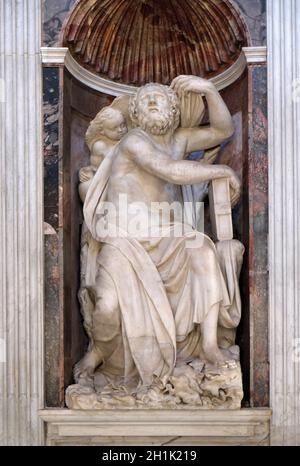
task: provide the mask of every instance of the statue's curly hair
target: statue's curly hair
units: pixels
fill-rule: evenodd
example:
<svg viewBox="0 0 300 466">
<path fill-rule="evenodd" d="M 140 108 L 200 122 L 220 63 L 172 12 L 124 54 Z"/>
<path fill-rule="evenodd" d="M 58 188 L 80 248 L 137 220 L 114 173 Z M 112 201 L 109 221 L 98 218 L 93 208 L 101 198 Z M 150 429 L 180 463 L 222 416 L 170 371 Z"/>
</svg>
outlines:
<svg viewBox="0 0 300 466">
<path fill-rule="evenodd" d="M 137 104 L 138 98 L 141 92 L 149 88 L 154 86 L 165 93 L 168 97 L 171 107 L 171 111 L 174 116 L 174 125 L 172 125 L 175 129 L 179 126 L 180 118 L 180 113 L 179 100 L 177 95 L 175 91 L 168 86 L 156 83 L 149 83 L 141 87 L 140 87 L 136 93 L 130 97 L 129 104 L 129 114 L 134 126 L 138 126 Z"/>
<path fill-rule="evenodd" d="M 103 127 L 106 120 L 114 117 L 116 113 L 122 113 L 117 109 L 107 106 L 102 108 L 96 116 L 90 123 L 85 136 L 85 140 L 90 150 L 92 150 L 93 145 L 103 134 Z"/>
</svg>

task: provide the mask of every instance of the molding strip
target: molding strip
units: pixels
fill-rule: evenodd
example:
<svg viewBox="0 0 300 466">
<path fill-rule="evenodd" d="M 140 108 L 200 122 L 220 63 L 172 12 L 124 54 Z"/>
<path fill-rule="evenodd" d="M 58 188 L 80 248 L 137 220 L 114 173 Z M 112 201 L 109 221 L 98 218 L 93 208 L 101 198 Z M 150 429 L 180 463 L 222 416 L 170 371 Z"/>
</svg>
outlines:
<svg viewBox="0 0 300 466">
<path fill-rule="evenodd" d="M 40 56 L 41 34 L 41 0 L 10 1 L 0 0 L 0 76 L 2 83 L 2 95 L 0 95 L 0 213 L 0 258 L 0 436 L 0 445 L 40 445 L 43 441 L 43 427 L 38 416 L 38 411 L 43 405 L 44 381 L 43 366 L 43 179 L 41 88 L 41 65 Z"/>
<path fill-rule="evenodd" d="M 126 95 L 135 93 L 137 87 L 114 82 L 97 75 L 84 68 L 72 57 L 67 48 L 54 48 L 42 47 L 41 50 L 42 61 L 44 65 L 48 65 L 55 64 L 60 65 L 64 63 L 69 72 L 80 82 L 90 88 L 106 94 L 115 96 Z M 219 75 L 211 79 L 219 91 L 227 87 L 236 81 L 243 73 L 247 66 L 247 63 L 261 63 L 266 62 L 266 47 L 245 47 L 237 61 L 228 69 Z"/>
<path fill-rule="evenodd" d="M 244 53 L 241 53 L 237 61 L 228 69 L 219 75 L 211 79 L 211 80 L 216 87 L 218 91 L 224 89 L 232 84 L 240 78 L 246 68 L 247 64 Z"/>
<path fill-rule="evenodd" d="M 55 64 L 57 65 L 64 64 L 66 55 L 68 52 L 68 48 L 66 47 L 41 47 L 41 51 L 42 63 L 45 64 Z"/>
<path fill-rule="evenodd" d="M 300 268 L 300 189 L 299 185 L 300 175 L 300 80 L 300 0 L 267 0 L 268 56 L 269 169 L 269 272 L 270 280 L 269 303 L 270 341 L 270 394 L 273 413 L 272 444 L 277 445 L 300 445 Z"/>
<path fill-rule="evenodd" d="M 267 47 L 265 46 L 261 46 L 259 47 L 245 47 L 242 49 L 244 53 L 247 63 L 248 64 L 259 64 L 266 63 L 267 61 Z"/>
<path fill-rule="evenodd" d="M 132 94 L 136 92 L 137 87 L 118 83 L 106 79 L 96 75 L 83 67 L 73 58 L 69 51 L 68 51 L 66 55 L 65 62 L 66 67 L 73 77 L 88 87 L 98 91 L 109 95 L 118 96 Z"/>
</svg>

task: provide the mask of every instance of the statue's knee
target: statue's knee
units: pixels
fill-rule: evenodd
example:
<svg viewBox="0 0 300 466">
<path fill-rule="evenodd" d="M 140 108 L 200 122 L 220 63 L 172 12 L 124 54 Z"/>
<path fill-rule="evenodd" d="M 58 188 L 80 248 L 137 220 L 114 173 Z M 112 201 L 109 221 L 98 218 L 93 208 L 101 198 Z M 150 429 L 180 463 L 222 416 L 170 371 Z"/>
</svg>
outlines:
<svg viewBox="0 0 300 466">
<path fill-rule="evenodd" d="M 203 248 L 198 251 L 193 253 L 191 256 L 191 262 L 192 270 L 198 274 L 207 274 L 209 270 L 213 268 L 214 267 L 217 260 L 215 252 L 212 248 Z"/>
<path fill-rule="evenodd" d="M 210 263 L 214 264 L 216 262 L 217 258 L 215 249 L 212 248 L 214 247 L 207 247 L 204 252 L 204 254 L 203 254 L 207 262 Z"/>
<path fill-rule="evenodd" d="M 115 292 L 107 292 L 97 297 L 97 298 L 94 316 L 94 323 L 100 323 L 115 326 L 119 326 L 120 322 L 119 315 L 119 309 L 117 296 Z"/>
</svg>

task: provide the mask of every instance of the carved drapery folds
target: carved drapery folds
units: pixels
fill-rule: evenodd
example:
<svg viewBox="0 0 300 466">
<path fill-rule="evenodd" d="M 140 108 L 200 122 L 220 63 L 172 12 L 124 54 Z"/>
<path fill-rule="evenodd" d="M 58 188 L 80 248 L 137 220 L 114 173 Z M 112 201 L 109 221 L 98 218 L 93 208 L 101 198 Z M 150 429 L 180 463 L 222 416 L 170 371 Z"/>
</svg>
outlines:
<svg viewBox="0 0 300 466">
<path fill-rule="evenodd" d="M 90 71 L 109 79 L 127 84 L 142 85 L 150 81 L 160 82 L 168 85 L 176 75 L 191 74 L 209 78 L 219 74 L 229 68 L 239 57 L 242 47 L 248 45 L 246 27 L 241 17 L 228 0 L 165 0 L 106 0 L 102 2 L 95 0 L 79 1 L 64 25 L 62 44 L 69 48 L 73 58 Z"/>
</svg>

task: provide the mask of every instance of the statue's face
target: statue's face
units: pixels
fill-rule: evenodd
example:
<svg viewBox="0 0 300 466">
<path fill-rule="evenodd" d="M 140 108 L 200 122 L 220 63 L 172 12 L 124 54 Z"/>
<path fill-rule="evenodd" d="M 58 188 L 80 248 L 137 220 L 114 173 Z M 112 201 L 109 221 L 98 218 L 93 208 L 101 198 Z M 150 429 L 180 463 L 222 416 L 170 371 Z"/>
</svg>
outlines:
<svg viewBox="0 0 300 466">
<path fill-rule="evenodd" d="M 158 86 L 148 86 L 138 92 L 136 107 L 138 124 L 141 128 L 147 132 L 154 135 L 163 135 L 170 131 L 175 129 L 173 127 L 174 123 L 174 115 L 167 91 Z"/>
<path fill-rule="evenodd" d="M 167 94 L 162 90 L 158 87 L 154 86 L 150 87 L 148 87 L 140 92 L 137 105 L 138 113 L 142 112 L 144 114 L 153 115 L 161 113 L 168 111 L 170 107 L 170 103 Z"/>
<path fill-rule="evenodd" d="M 116 111 L 114 117 L 106 119 L 104 124 L 103 127 L 103 134 L 109 139 L 116 141 L 120 140 L 127 132 L 127 128 L 125 120 L 122 114 L 121 113 Z"/>
</svg>

